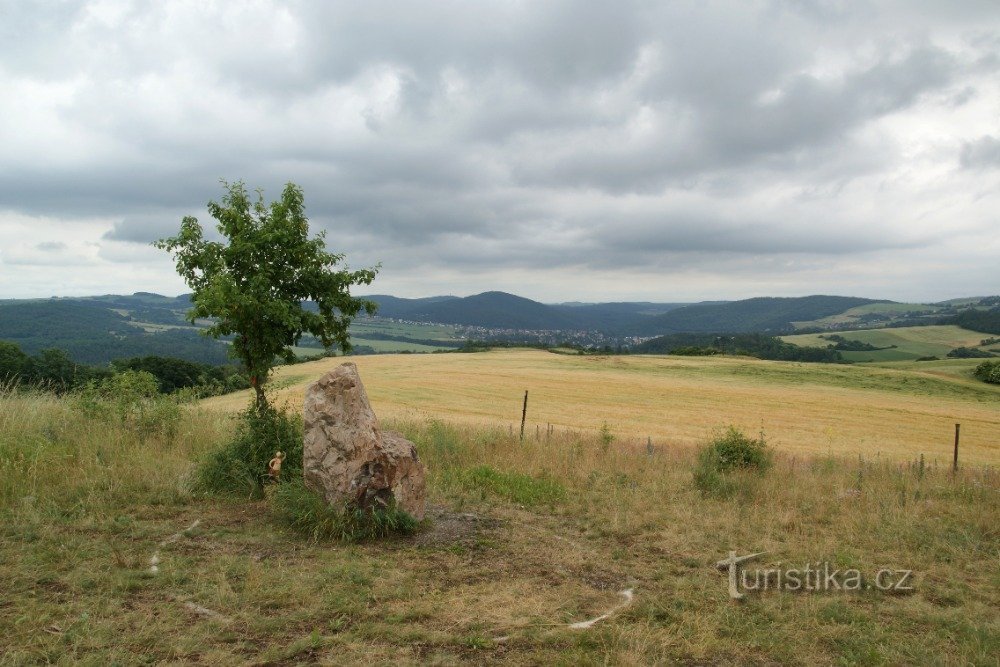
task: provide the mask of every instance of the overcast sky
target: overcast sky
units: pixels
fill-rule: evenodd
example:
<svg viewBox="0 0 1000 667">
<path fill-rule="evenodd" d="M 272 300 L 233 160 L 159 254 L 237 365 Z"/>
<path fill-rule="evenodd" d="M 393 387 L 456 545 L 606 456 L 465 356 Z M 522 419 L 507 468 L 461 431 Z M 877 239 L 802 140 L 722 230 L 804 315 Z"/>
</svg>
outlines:
<svg viewBox="0 0 1000 667">
<path fill-rule="evenodd" d="M 222 193 L 218 179 L 241 180 L 275 198 L 287 180 L 303 186 L 310 220 L 355 269 L 381 261 L 382 273 L 368 293 L 421 296 L 503 290 L 546 301 L 731 299 L 763 295 L 839 294 L 923 301 L 1000 292 L 1000 2 L 949 0 L 773 2 L 339 2 L 0 2 L 0 298 L 154 291 L 171 295 L 186 291 L 168 256 L 148 243 L 176 231 L 184 214 L 212 225 L 204 204 Z"/>
</svg>

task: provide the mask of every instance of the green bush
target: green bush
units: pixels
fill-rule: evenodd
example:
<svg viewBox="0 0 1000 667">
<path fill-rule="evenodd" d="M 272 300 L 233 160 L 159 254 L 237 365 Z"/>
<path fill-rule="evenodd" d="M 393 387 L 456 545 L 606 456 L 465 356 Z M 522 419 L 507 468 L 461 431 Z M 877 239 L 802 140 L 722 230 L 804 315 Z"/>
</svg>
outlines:
<svg viewBox="0 0 1000 667">
<path fill-rule="evenodd" d="M 355 542 L 383 538 L 393 535 L 411 535 L 419 529 L 421 524 L 410 514 L 393 506 L 380 509 L 365 510 L 355 507 L 337 507 L 329 505 L 319 494 L 307 488 L 300 478 L 277 485 L 272 500 L 272 505 L 276 516 L 296 531 L 314 540 L 334 539 L 346 542 Z"/>
<path fill-rule="evenodd" d="M 168 397 L 160 394 L 157 379 L 151 374 L 145 371 L 126 370 L 101 380 L 92 380 L 74 394 L 76 404 L 87 416 L 108 420 L 117 420 L 128 430 L 144 436 L 160 433 L 172 437 L 181 418 L 180 403 L 184 396 Z"/>
<path fill-rule="evenodd" d="M 196 476 L 195 490 L 216 494 L 234 494 L 256 498 L 262 497 L 264 485 L 268 478 L 268 464 L 278 450 L 286 455 L 282 465 L 281 478 L 287 480 L 301 477 L 302 471 L 303 433 L 301 418 L 269 405 L 262 408 L 255 405 L 240 413 L 236 432 L 233 438 L 226 446 L 210 455 L 201 463 Z"/>
<path fill-rule="evenodd" d="M 727 497 L 741 488 L 741 482 L 747 479 L 747 475 L 763 473 L 771 466 L 772 460 L 763 435 L 757 439 L 747 436 L 733 426 L 729 426 L 723 433 L 715 437 L 713 441 L 699 451 L 694 471 L 694 483 L 704 494 Z"/>
<path fill-rule="evenodd" d="M 974 376 L 979 379 L 985 382 L 995 384 L 1000 384 L 1000 360 L 995 361 L 989 361 L 983 362 L 976 367 L 974 371 Z"/>
<path fill-rule="evenodd" d="M 995 356 L 992 353 L 974 348 L 964 347 L 958 347 L 948 352 L 946 356 L 950 358 L 987 358 Z"/>
</svg>

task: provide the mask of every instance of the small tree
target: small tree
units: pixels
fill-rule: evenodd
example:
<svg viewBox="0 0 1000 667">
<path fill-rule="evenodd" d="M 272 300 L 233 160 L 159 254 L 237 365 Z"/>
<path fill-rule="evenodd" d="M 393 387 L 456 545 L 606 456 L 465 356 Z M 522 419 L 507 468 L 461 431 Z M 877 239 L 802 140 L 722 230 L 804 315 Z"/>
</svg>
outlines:
<svg viewBox="0 0 1000 667">
<path fill-rule="evenodd" d="M 221 203 L 209 202 L 208 208 L 226 242 L 207 241 L 196 217 L 184 217 L 178 235 L 157 241 L 154 245 L 173 254 L 178 271 L 193 292 L 193 305 L 187 319 L 210 318 L 214 320 L 205 332 L 213 338 L 233 335 L 232 351 L 246 368 L 256 395 L 255 407 L 260 411 L 268 407 L 264 387 L 277 357 L 290 361 L 294 356 L 292 348 L 306 331 L 319 339 L 326 349 L 337 345 L 344 353 L 350 350 L 348 325 L 361 310 L 374 314 L 375 303 L 350 296 L 350 285 L 372 283 L 378 268 L 354 271 L 336 268 L 345 255 L 326 252 L 323 232 L 310 239 L 302 189 L 291 182 L 286 185 L 279 200 L 266 205 L 260 189 L 252 201 L 243 182 L 223 183 L 225 191 Z M 315 311 L 302 306 L 305 301 L 315 302 Z"/>
</svg>

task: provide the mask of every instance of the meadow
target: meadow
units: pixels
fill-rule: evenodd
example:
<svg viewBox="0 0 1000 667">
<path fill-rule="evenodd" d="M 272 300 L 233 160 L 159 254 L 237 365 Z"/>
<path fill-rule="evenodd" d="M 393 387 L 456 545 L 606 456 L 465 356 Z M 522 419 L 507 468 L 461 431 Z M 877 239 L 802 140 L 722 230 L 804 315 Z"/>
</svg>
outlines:
<svg viewBox="0 0 1000 667">
<path fill-rule="evenodd" d="M 486 664 L 993 664 L 1000 649 L 1000 589 L 995 561 L 1000 542 L 1000 479 L 994 470 L 966 464 L 955 476 L 943 465 L 889 462 L 884 458 L 778 454 L 768 473 L 744 479 L 734 497 L 704 496 L 691 481 L 696 456 L 692 447 L 658 442 L 651 451 L 614 434 L 561 430 L 520 441 L 505 428 L 415 418 L 385 420 L 415 441 L 429 471 L 429 522 L 413 537 L 358 544 L 312 542 L 278 522 L 268 502 L 193 494 L 189 482 L 195 461 L 224 442 L 232 428 L 231 414 L 197 405 L 115 416 L 115 408 L 77 399 L 5 392 L 0 395 L 0 572 L 6 588 L 0 602 L 0 664 Z M 762 552 L 760 566 L 830 562 L 834 568 L 858 568 L 869 583 L 880 568 L 913 570 L 910 592 L 758 592 L 736 603 L 715 563 L 729 551 Z M 614 609 L 615 614 L 587 628 L 571 627 Z M 365 368 L 373 386 L 379 373 Z"/>
<path fill-rule="evenodd" d="M 960 347 L 988 349 L 1000 347 L 1000 344 L 980 346 L 982 340 L 990 338 L 989 334 L 972 331 L 953 325 L 934 325 L 929 326 L 869 329 L 829 332 L 841 336 L 850 341 L 858 341 L 885 349 L 869 351 L 842 351 L 845 360 L 856 362 L 881 362 L 915 360 L 922 357 L 937 357 L 944 359 L 950 350 Z M 806 347 L 826 347 L 834 342 L 821 337 L 828 334 L 799 334 L 781 337 L 787 342 Z"/>
<path fill-rule="evenodd" d="M 529 390 L 527 431 L 597 432 L 605 426 L 622 440 L 689 447 L 704 441 L 715 429 L 732 423 L 754 434 L 763 429 L 773 447 L 789 453 L 884 458 L 902 462 L 924 457 L 942 464 L 951 459 L 955 423 L 962 423 L 961 457 L 965 463 L 1000 464 L 1000 388 L 977 381 L 971 375 L 974 360 L 921 363 L 912 369 L 781 362 L 729 357 L 603 356 L 554 354 L 537 350 L 513 350 L 471 354 L 354 356 L 378 415 L 405 420 L 437 419 L 518 431 L 524 391 Z M 344 359 L 327 359 L 276 369 L 277 401 L 298 410 L 308 383 Z M 242 408 L 249 394 L 230 394 L 205 401 L 206 409 L 231 412 Z M 946 364 L 947 371 L 934 372 L 936 363 Z"/>
</svg>

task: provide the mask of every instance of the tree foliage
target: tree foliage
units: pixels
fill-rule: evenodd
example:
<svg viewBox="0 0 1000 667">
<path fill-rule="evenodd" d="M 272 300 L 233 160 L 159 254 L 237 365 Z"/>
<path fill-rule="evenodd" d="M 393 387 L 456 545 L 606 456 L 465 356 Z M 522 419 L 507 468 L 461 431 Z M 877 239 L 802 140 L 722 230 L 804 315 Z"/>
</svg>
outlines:
<svg viewBox="0 0 1000 667">
<path fill-rule="evenodd" d="M 351 285 L 372 283 L 378 267 L 354 271 L 339 267 L 345 256 L 327 252 L 323 232 L 310 239 L 302 189 L 288 182 L 278 200 L 267 204 L 260 189 L 251 198 L 243 182 L 223 183 L 225 193 L 220 202 L 209 202 L 208 210 L 225 242 L 208 241 L 196 217 L 184 217 L 178 235 L 154 243 L 174 255 L 178 271 L 194 293 L 188 319 L 211 318 L 213 323 L 205 332 L 214 338 L 232 336 L 233 352 L 246 368 L 257 394 L 257 406 L 267 406 L 263 387 L 277 359 L 291 360 L 294 346 L 306 331 L 316 337 L 326 348 L 337 346 L 346 353 L 350 348 L 348 325 L 362 310 L 373 315 L 377 304 L 350 296 Z M 316 310 L 303 308 L 303 301 L 314 301 Z"/>
</svg>

